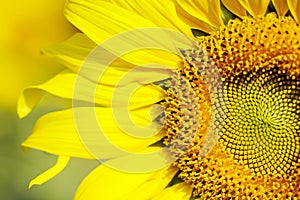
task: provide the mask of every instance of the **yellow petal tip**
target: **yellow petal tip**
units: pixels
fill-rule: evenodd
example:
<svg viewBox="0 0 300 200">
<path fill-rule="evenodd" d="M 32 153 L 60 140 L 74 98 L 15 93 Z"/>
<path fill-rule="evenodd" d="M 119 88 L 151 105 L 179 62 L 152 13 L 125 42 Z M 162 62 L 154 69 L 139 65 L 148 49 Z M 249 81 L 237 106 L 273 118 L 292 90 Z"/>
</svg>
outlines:
<svg viewBox="0 0 300 200">
<path fill-rule="evenodd" d="M 35 184 L 33 179 L 32 182 L 31 180 L 28 186 L 28 189 L 31 189 L 33 187 L 31 186 L 37 185 L 41 185 L 37 183 L 36 182 Z"/>
<path fill-rule="evenodd" d="M 21 148 L 24 152 L 28 152 L 30 149 L 30 148 L 24 145 L 24 143 L 21 144 Z"/>
<path fill-rule="evenodd" d="M 31 112 L 31 109 L 27 108 L 29 107 L 21 106 L 23 107 L 19 106 L 18 105 L 17 113 L 20 119 L 21 119 L 25 117 Z"/>
<path fill-rule="evenodd" d="M 26 89 L 24 89 L 23 93 L 21 95 L 18 100 L 17 105 L 17 113 L 19 117 L 20 119 L 21 117 L 21 119 L 25 117 L 30 113 L 32 109 L 29 107 L 27 105 L 24 95 Z"/>
<path fill-rule="evenodd" d="M 64 156 L 59 156 L 56 165 L 51 168 L 41 174 L 32 180 L 29 184 L 28 189 L 29 189 L 34 185 L 40 185 L 46 182 L 57 175 L 65 168 L 68 163 L 70 159 L 70 157 Z"/>
</svg>

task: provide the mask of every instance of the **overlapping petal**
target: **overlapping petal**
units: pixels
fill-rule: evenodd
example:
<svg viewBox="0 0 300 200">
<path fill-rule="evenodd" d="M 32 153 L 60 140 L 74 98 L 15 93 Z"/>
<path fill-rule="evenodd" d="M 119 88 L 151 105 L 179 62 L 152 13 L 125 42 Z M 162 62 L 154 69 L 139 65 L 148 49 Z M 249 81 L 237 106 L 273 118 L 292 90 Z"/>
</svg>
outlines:
<svg viewBox="0 0 300 200">
<path fill-rule="evenodd" d="M 239 0 L 241 5 L 254 17 L 256 18 L 264 16 L 267 10 L 267 8 L 270 2 L 270 0 Z"/>
<path fill-rule="evenodd" d="M 272 0 L 272 1 L 277 12 L 279 16 L 284 16 L 287 12 L 289 10 L 287 2 L 287 0 Z"/>
<path fill-rule="evenodd" d="M 225 6 L 228 9 L 233 13 L 238 16 L 241 17 L 245 16 L 247 15 L 246 10 L 241 4 L 239 0 L 222 0 L 222 2 Z"/>
<path fill-rule="evenodd" d="M 171 199 L 178 200 L 189 200 L 192 194 L 192 189 L 191 185 L 190 185 L 186 183 L 179 183 L 167 188 L 157 195 L 153 200 L 167 200 Z"/>
<path fill-rule="evenodd" d="M 87 199 L 91 200 L 106 199 L 138 199 L 137 197 L 144 194 L 146 191 L 149 196 L 154 195 L 150 192 L 159 192 L 164 188 L 168 181 L 167 177 L 171 177 L 177 171 L 173 168 L 169 168 L 167 165 L 165 168 L 151 172 L 131 173 L 110 168 L 109 165 L 118 165 L 122 166 L 127 165 L 143 165 L 145 166 L 154 163 L 161 162 L 158 160 L 149 160 L 147 163 L 145 162 L 136 163 L 136 159 L 132 156 L 129 156 L 108 161 L 104 164 L 101 165 L 89 174 L 81 184 L 77 191 L 74 200 L 83 200 Z M 148 191 L 135 190 L 143 188 L 143 186 L 148 185 L 148 183 L 153 183 L 152 188 L 147 188 Z M 137 191 L 143 192 L 140 194 L 134 194 L 137 196 L 131 196 L 131 192 L 135 192 Z M 160 180 L 161 182 L 157 181 Z"/>
<path fill-rule="evenodd" d="M 38 149 L 56 155 L 63 155 L 71 157 L 85 158 L 90 159 L 95 159 L 95 155 L 92 155 L 87 148 L 88 146 L 92 149 L 100 149 L 99 156 L 98 158 L 105 159 L 120 156 L 117 148 L 115 147 L 128 151 L 136 152 L 145 148 L 149 145 L 159 140 L 162 136 L 162 134 L 157 134 L 147 138 L 140 138 L 131 136 L 120 129 L 120 126 L 126 127 L 128 125 L 118 121 L 118 125 L 113 116 L 112 108 L 103 108 L 97 107 L 95 110 L 95 114 L 101 123 L 101 129 L 99 129 L 99 125 L 94 123 L 91 119 L 91 116 L 87 116 L 85 113 L 92 108 L 77 108 L 50 113 L 43 116 L 38 120 L 31 135 L 22 143 L 22 147 L 26 149 L 31 148 Z M 132 110 L 131 115 L 133 121 L 138 124 L 145 124 L 145 120 L 149 120 L 149 117 L 137 115 Z M 84 129 L 85 134 L 84 138 L 80 135 L 81 133 L 76 124 L 79 121 L 84 124 L 85 130 Z M 76 115 L 74 119 L 74 110 L 81 113 L 81 115 Z M 157 130 L 156 127 L 150 127 L 144 130 Z M 150 112 L 150 107 L 142 108 Z M 104 136 L 107 140 L 102 140 Z M 103 135 L 98 131 L 101 130 Z"/>
<path fill-rule="evenodd" d="M 87 1 L 73 0 L 68 2 L 65 12 L 67 18 L 97 44 L 100 44 L 109 38 L 113 36 L 117 38 L 113 48 L 119 52 L 126 51 L 126 55 L 120 56 L 125 60 L 137 66 L 140 66 L 151 63 L 158 63 L 169 67 L 170 68 L 176 68 L 181 60 L 178 56 L 168 52 L 158 50 L 140 49 L 136 48 L 140 47 L 136 44 L 136 40 L 147 41 L 150 43 L 156 43 L 162 35 L 153 35 L 143 38 L 142 35 L 135 35 L 135 39 L 128 40 L 129 37 L 123 38 L 117 34 L 134 29 L 141 28 L 157 27 L 158 26 L 137 14 L 105 1 L 93 1 L 95 2 Z M 127 52 L 129 46 L 132 50 L 136 49 L 138 51 Z M 110 44 L 107 48 L 113 47 Z M 132 36 L 134 36 L 134 32 Z"/>
<path fill-rule="evenodd" d="M 170 167 L 161 172 L 156 174 L 151 177 L 146 181 L 135 188 L 125 195 L 127 200 L 128 199 L 132 200 L 147 199 L 151 199 L 155 197 L 161 192 L 162 192 L 172 179 L 178 170 L 178 168 L 174 167 Z"/>
<path fill-rule="evenodd" d="M 73 23 L 75 26 L 81 30 L 91 39 L 97 44 L 99 44 L 108 38 L 116 34 L 129 30 L 136 28 L 152 27 L 156 27 L 156 25 L 150 21 L 143 18 L 137 14 L 131 12 L 118 6 L 112 4 L 105 1 L 91 1 L 73 0 L 69 0 L 66 6 L 65 10 L 65 14 L 69 21 Z"/>
<path fill-rule="evenodd" d="M 47 55 L 53 57 L 66 66 L 74 72 L 78 72 L 82 76 L 91 81 L 100 83 L 108 85 L 116 85 L 118 80 L 123 76 L 128 73 L 128 71 L 133 69 L 137 66 L 127 62 L 120 58 L 115 59 L 111 61 L 107 60 L 113 55 L 105 50 L 100 48 L 95 50 L 96 44 L 89 39 L 88 37 L 81 33 L 76 34 L 68 40 L 59 44 L 43 49 L 43 52 Z M 167 78 L 171 71 L 167 69 L 161 69 L 158 67 L 151 68 L 151 66 L 147 67 L 139 67 L 139 70 L 134 72 L 130 72 L 131 74 L 135 73 L 141 83 L 146 83 L 158 81 Z M 96 51 L 95 56 L 89 55 L 94 51 L 92 50 Z M 138 56 L 138 51 L 134 54 Z M 108 63 L 107 66 L 103 64 Z M 142 59 L 141 57 L 136 59 Z M 139 62 L 143 62 L 142 60 Z"/>
<path fill-rule="evenodd" d="M 67 40 L 61 43 L 56 44 L 52 46 L 42 49 L 42 53 L 50 57 L 52 57 L 56 59 L 66 67 L 67 67 L 74 72 L 78 72 L 80 68 L 84 62 L 87 57 L 91 52 L 97 45 L 84 34 L 80 33 L 77 33 Z"/>
<path fill-rule="evenodd" d="M 181 32 L 191 37 L 193 36 L 191 32 L 190 28 L 187 24 L 183 23 L 177 15 L 175 7 L 174 2 L 173 0 L 163 0 L 165 1 L 155 0 L 150 1 L 144 0 L 135 1 L 129 0 L 112 0 L 113 3 L 119 6 L 131 11 L 131 12 L 136 13 L 152 22 L 159 27 L 167 28 L 180 31 Z"/>
<path fill-rule="evenodd" d="M 218 0 L 205 0 L 201 1 L 193 0 L 177 0 L 178 5 L 186 12 L 185 16 L 187 13 L 200 21 L 205 22 L 208 24 L 217 28 L 219 28 L 223 23 L 221 16 L 220 1 Z"/>
<path fill-rule="evenodd" d="M 176 4 L 176 8 L 178 15 L 181 20 L 187 24 L 192 28 L 197 29 L 203 31 L 207 33 L 209 33 L 213 31 L 212 27 L 207 23 L 203 21 L 201 21 L 197 18 L 191 15 L 183 9 L 180 5 Z"/>
<path fill-rule="evenodd" d="M 298 23 L 300 22 L 300 0 L 287 0 L 288 6 L 293 16 Z"/>
<path fill-rule="evenodd" d="M 20 118 L 22 118 L 28 115 L 40 100 L 44 94 L 44 90 L 51 94 L 57 96 L 64 98 L 68 98 L 72 97 L 73 82 L 74 82 L 73 74 L 67 71 L 63 71 L 54 77 L 43 84 L 38 85 L 29 87 L 24 89 L 18 101 L 18 106 L 17 111 Z"/>
<path fill-rule="evenodd" d="M 142 107 L 152 105 L 162 100 L 166 93 L 159 87 L 151 84 L 143 85 L 137 82 L 145 77 L 143 81 L 147 80 L 151 83 L 151 77 L 156 76 L 160 76 L 159 72 L 140 73 L 136 72 L 131 75 L 131 79 L 124 83 L 118 86 L 111 84 L 106 85 L 94 83 L 80 76 L 68 71 L 64 71 L 43 84 L 29 87 L 24 90 L 18 101 L 18 113 L 21 118 L 29 114 L 36 104 L 38 103 L 45 92 L 62 98 L 90 103 L 101 106 L 111 107 L 113 102 L 115 107 L 122 106 L 127 106 L 130 99 L 130 107 L 133 109 Z M 110 76 L 110 79 L 116 79 L 119 77 Z M 135 81 L 133 77 L 137 77 Z"/>
</svg>

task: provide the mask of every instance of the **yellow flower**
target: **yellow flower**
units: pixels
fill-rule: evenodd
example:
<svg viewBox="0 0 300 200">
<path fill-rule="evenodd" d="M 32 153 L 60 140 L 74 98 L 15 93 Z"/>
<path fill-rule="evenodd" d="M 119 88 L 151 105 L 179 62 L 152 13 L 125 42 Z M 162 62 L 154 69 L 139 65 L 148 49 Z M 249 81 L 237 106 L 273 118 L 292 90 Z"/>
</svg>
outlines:
<svg viewBox="0 0 300 200">
<path fill-rule="evenodd" d="M 42 184 L 63 170 L 71 157 L 98 159 L 104 162 L 82 181 L 74 199 L 228 199 L 233 197 L 257 199 L 277 198 L 282 199 L 297 198 L 299 193 L 299 91 L 300 87 L 299 66 L 299 33 L 299 0 L 267 0 L 255 1 L 246 0 L 164 1 L 89 1 L 71 0 L 66 5 L 65 14 L 69 21 L 82 31 L 63 43 L 44 49 L 44 53 L 55 58 L 69 68 L 43 84 L 26 88 L 19 102 L 18 112 L 21 117 L 26 116 L 37 103 L 44 91 L 63 98 L 73 99 L 73 108 L 47 114 L 38 120 L 31 135 L 21 144 L 25 149 L 34 148 L 60 156 L 55 166 L 33 180 L 29 185 Z"/>
</svg>

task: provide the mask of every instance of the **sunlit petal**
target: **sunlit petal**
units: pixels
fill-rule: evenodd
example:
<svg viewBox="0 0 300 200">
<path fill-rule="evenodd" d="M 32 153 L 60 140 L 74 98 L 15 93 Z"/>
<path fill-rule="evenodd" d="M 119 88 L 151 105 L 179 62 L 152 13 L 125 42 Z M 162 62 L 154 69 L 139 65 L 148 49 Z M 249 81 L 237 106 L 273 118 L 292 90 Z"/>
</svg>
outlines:
<svg viewBox="0 0 300 200">
<path fill-rule="evenodd" d="M 67 165 L 70 159 L 69 157 L 63 156 L 59 156 L 56 164 L 52 167 L 38 176 L 39 177 L 34 178 L 30 183 L 28 187 L 29 187 L 29 189 L 34 185 L 40 185 L 46 182 L 60 173 Z"/>
<path fill-rule="evenodd" d="M 178 200 L 189 200 L 192 194 L 192 188 L 189 184 L 185 183 L 179 183 L 167 188 L 157 195 L 153 200 L 167 200 L 171 199 Z"/>
<path fill-rule="evenodd" d="M 272 0 L 273 3 L 277 12 L 280 16 L 284 16 L 286 14 L 289 9 L 288 7 L 287 0 Z"/>
<path fill-rule="evenodd" d="M 267 8 L 270 2 L 270 0 L 239 0 L 241 5 L 254 17 L 256 18 L 264 16 L 267 10 Z"/>
<path fill-rule="evenodd" d="M 298 23 L 300 22 L 300 0 L 287 0 L 288 6 L 293 16 Z"/>
<path fill-rule="evenodd" d="M 201 1 L 191 0 L 177 0 L 178 5 L 184 10 L 192 16 L 196 18 L 201 21 L 205 22 L 217 28 L 218 28 L 223 24 L 220 13 L 221 13 L 220 6 L 220 1 L 218 0 L 205 0 Z"/>
<path fill-rule="evenodd" d="M 222 2 L 225 6 L 228 9 L 233 13 L 238 16 L 241 17 L 242 17 L 247 15 L 246 10 L 246 9 L 241 5 L 239 0 L 222 0 Z"/>
<path fill-rule="evenodd" d="M 91 116 L 86 116 L 85 111 L 89 108 L 76 108 L 74 109 L 83 114 L 74 118 L 74 110 L 71 109 L 67 110 L 50 113 L 40 118 L 36 124 L 31 135 L 22 143 L 22 147 L 26 149 L 32 148 L 41 150 L 56 155 L 64 155 L 72 157 L 95 159 L 95 156 L 91 154 L 86 147 L 93 147 L 101 149 L 101 159 L 111 158 L 119 155 L 115 148 L 120 148 L 126 151 L 130 151 L 135 152 L 141 150 L 160 139 L 163 136 L 159 134 L 146 138 L 139 138 L 131 136 L 121 130 L 119 126 L 127 127 L 123 123 L 116 124 L 111 108 L 96 108 L 95 111 L 98 118 L 101 122 L 101 129 L 99 129 L 98 124 L 95 125 L 91 119 Z M 149 122 L 149 117 L 145 116 L 135 115 L 135 111 L 131 111 L 131 116 L 136 124 L 145 124 L 145 120 Z M 84 139 L 81 135 L 81 129 L 78 131 L 78 125 L 74 124 L 80 122 L 84 122 L 85 127 L 89 127 L 83 131 L 91 133 L 88 135 L 84 135 Z M 99 130 L 101 130 L 107 139 L 107 141 L 99 141 Z M 148 110 L 150 112 L 149 108 L 142 108 Z M 144 131 L 150 130 L 150 127 Z M 154 132 L 156 130 L 154 126 L 153 128 Z"/>
</svg>

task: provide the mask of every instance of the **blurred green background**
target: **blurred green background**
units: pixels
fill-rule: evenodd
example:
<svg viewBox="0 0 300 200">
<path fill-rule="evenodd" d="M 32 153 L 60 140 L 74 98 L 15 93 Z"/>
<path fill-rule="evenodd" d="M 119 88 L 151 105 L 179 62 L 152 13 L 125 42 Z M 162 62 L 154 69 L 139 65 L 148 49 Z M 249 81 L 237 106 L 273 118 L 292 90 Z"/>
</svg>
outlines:
<svg viewBox="0 0 300 200">
<path fill-rule="evenodd" d="M 72 159 L 64 171 L 56 177 L 43 185 L 27 189 L 30 180 L 55 164 L 56 157 L 43 152 L 32 150 L 25 153 L 20 147 L 21 142 L 29 135 L 36 120 L 43 114 L 53 110 L 57 110 L 70 105 L 70 102 L 63 101 L 49 95 L 45 96 L 39 105 L 29 116 L 22 120 L 18 118 L 16 111 L 17 100 L 23 88 L 30 85 L 42 83 L 59 71 L 63 69 L 57 62 L 40 54 L 40 49 L 47 46 L 63 41 L 78 31 L 72 25 L 67 22 L 63 15 L 64 0 L 28 0 L 26 1 L 20 0 L 8 1 L 1 2 L 0 15 L 0 54 L 1 62 L 0 85 L 0 158 L 1 162 L 0 173 L 0 199 L 7 200 L 67 200 L 72 198 L 78 186 L 82 180 L 98 163 L 95 161 L 91 161 L 76 159 Z"/>
</svg>

